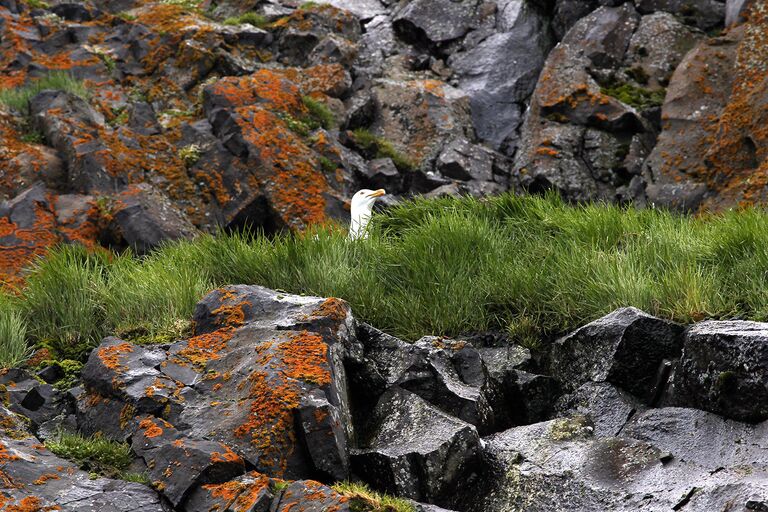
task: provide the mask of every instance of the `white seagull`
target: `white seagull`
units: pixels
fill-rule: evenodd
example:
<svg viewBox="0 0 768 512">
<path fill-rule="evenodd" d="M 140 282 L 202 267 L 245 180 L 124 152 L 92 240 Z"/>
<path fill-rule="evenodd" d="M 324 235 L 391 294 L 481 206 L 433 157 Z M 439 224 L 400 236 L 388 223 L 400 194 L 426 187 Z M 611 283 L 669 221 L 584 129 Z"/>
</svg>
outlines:
<svg viewBox="0 0 768 512">
<path fill-rule="evenodd" d="M 371 217 L 374 204 L 378 198 L 386 194 L 384 189 L 373 190 L 365 189 L 361 189 L 352 197 L 351 204 L 351 218 L 349 234 L 348 236 L 350 240 L 365 239 L 368 237 L 367 227 Z"/>
</svg>

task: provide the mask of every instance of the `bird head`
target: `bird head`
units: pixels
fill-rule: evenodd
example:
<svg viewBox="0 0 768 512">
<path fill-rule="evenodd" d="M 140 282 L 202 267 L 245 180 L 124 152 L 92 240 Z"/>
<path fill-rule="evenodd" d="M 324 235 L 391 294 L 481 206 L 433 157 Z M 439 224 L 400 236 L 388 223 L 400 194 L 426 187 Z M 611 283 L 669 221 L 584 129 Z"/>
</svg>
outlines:
<svg viewBox="0 0 768 512">
<path fill-rule="evenodd" d="M 378 198 L 384 196 L 386 193 L 384 189 L 373 190 L 367 189 L 361 189 L 352 197 L 351 204 L 351 209 L 353 213 L 357 212 L 370 214 L 374 204 Z"/>
<path fill-rule="evenodd" d="M 377 199 L 386 194 L 384 189 L 373 190 L 365 189 L 361 189 L 352 197 L 351 204 L 351 217 L 349 237 L 352 239 L 367 238 L 367 233 L 366 229 L 372 213 L 373 206 Z"/>
</svg>

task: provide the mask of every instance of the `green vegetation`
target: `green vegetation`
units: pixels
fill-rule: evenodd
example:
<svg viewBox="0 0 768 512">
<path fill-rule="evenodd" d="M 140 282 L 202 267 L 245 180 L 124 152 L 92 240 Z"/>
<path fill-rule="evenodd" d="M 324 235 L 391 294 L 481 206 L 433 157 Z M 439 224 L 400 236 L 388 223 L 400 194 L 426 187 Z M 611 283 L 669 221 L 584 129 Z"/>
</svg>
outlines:
<svg viewBox="0 0 768 512">
<path fill-rule="evenodd" d="M 183 161 L 186 167 L 190 167 L 199 161 L 202 151 L 200 146 L 196 144 L 193 144 L 183 147 L 178 150 L 178 154 L 179 158 Z"/>
<path fill-rule="evenodd" d="M 36 370 L 38 371 L 50 366 L 56 366 L 62 371 L 64 376 L 52 385 L 58 389 L 67 390 L 75 386 L 79 380 L 81 371 L 83 366 L 83 363 L 79 361 L 67 359 L 61 360 L 47 360 L 43 361 L 37 365 Z"/>
<path fill-rule="evenodd" d="M 302 96 L 302 102 L 308 110 L 313 121 L 319 126 L 326 129 L 330 129 L 334 127 L 336 123 L 334 114 L 324 103 L 309 96 Z"/>
<path fill-rule="evenodd" d="M 45 447 L 58 456 L 71 461 L 79 465 L 81 469 L 100 475 L 112 478 L 123 478 L 132 481 L 139 481 L 142 477 L 134 473 L 125 473 L 126 469 L 131 465 L 132 459 L 130 446 L 126 443 L 114 442 L 100 436 L 85 437 L 79 434 L 60 432 L 55 440 L 46 440 Z"/>
<path fill-rule="evenodd" d="M 238 16 L 228 18 L 223 21 L 223 24 L 228 25 L 234 25 L 249 24 L 259 28 L 264 28 L 269 24 L 269 20 L 263 15 L 253 12 L 247 12 Z"/>
<path fill-rule="evenodd" d="M 46 2 L 42 0 L 25 0 L 25 2 L 29 8 L 34 9 L 46 9 L 50 7 L 50 5 Z"/>
<path fill-rule="evenodd" d="M 21 112 L 27 112 L 29 100 L 43 90 L 61 90 L 69 92 L 87 100 L 90 93 L 81 80 L 75 79 L 70 73 L 58 71 L 52 72 L 46 76 L 35 80 L 23 86 L 4 89 L 0 90 L 0 103 Z"/>
<path fill-rule="evenodd" d="M 31 353 L 26 340 L 27 326 L 20 312 L 11 306 L 11 300 L 4 297 L 0 301 L 0 368 L 5 368 L 18 366 L 26 360 Z"/>
<path fill-rule="evenodd" d="M 365 484 L 346 482 L 340 482 L 331 486 L 335 491 L 349 499 L 350 509 L 354 512 L 415 512 L 415 507 L 407 500 L 386 495 L 372 490 Z"/>
<path fill-rule="evenodd" d="M 60 247 L 30 270 L 25 288 L 2 310 L 22 313 L 31 342 L 45 342 L 62 358 L 79 359 L 106 334 L 123 333 L 150 341 L 184 336 L 196 302 L 213 287 L 232 283 L 258 284 L 288 292 L 340 297 L 350 302 L 357 317 L 393 334 L 412 340 L 427 334 L 455 335 L 505 327 L 515 341 L 534 345 L 630 304 L 658 316 L 686 323 L 707 318 L 745 318 L 768 321 L 768 291 L 763 281 L 768 272 L 768 213 L 758 209 L 726 212 L 720 215 L 688 217 L 652 209 L 642 210 L 604 205 L 567 206 L 558 197 L 521 197 L 508 194 L 483 200 L 451 198 L 406 202 L 374 217 L 369 240 L 348 242 L 345 230 L 331 225 L 298 235 L 285 234 L 270 238 L 242 233 L 199 237 L 192 241 L 176 241 L 139 260 L 128 254 L 115 256 L 74 247 Z"/>
<path fill-rule="evenodd" d="M 44 143 L 45 139 L 43 133 L 39 131 L 34 129 L 30 129 L 20 136 L 20 139 L 22 142 L 34 144 L 40 144 Z"/>
<path fill-rule="evenodd" d="M 380 158 L 390 158 L 397 167 L 402 170 L 413 170 L 415 166 L 407 157 L 395 149 L 389 141 L 375 135 L 368 130 L 363 128 L 358 128 L 351 133 L 354 141 L 357 146 L 371 157 Z"/>
<path fill-rule="evenodd" d="M 614 85 L 600 89 L 602 93 L 613 97 L 624 103 L 640 110 L 644 110 L 650 108 L 660 106 L 663 104 L 665 97 L 665 91 L 653 91 L 626 83 L 619 85 Z"/>
</svg>

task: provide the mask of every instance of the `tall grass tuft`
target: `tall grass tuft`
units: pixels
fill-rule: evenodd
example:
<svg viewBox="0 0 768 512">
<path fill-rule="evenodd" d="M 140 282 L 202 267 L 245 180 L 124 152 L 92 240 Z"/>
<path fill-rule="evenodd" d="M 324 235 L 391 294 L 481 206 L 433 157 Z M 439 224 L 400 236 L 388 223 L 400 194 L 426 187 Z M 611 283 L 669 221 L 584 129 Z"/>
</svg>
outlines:
<svg viewBox="0 0 768 512">
<path fill-rule="evenodd" d="M 31 350 L 27 343 L 27 326 L 22 313 L 18 310 L 17 306 L 11 298 L 3 296 L 0 300 L 0 368 L 9 368 L 21 365 L 29 356 Z"/>
<path fill-rule="evenodd" d="M 608 205 L 566 205 L 557 197 L 520 197 L 509 194 L 483 200 L 469 198 L 407 201 L 373 217 L 369 239 L 360 241 L 347 241 L 345 230 L 333 225 L 311 229 L 308 233 L 266 237 L 258 233 L 219 234 L 171 243 L 140 260 L 129 255 L 113 256 L 67 247 L 55 250 L 33 268 L 17 304 L 33 341 L 45 341 L 68 359 L 80 356 L 107 334 L 135 331 L 157 337 L 182 335 L 179 322 L 190 319 L 195 303 L 211 288 L 228 284 L 257 284 L 292 293 L 340 297 L 350 302 L 358 318 L 409 340 L 427 334 L 454 335 L 491 329 L 506 329 L 514 340 L 533 346 L 624 306 L 634 306 L 656 315 L 686 323 L 706 318 L 768 319 L 768 212 L 757 209 L 706 216 L 688 217 L 657 210 L 637 210 Z"/>
<path fill-rule="evenodd" d="M 87 100 L 90 96 L 90 92 L 82 81 L 76 79 L 70 73 L 62 71 L 54 71 L 43 77 L 33 80 L 26 85 L 10 88 L 0 89 L 0 103 L 21 112 L 26 113 L 30 100 L 36 95 L 44 90 L 61 90 L 66 91 Z"/>
</svg>

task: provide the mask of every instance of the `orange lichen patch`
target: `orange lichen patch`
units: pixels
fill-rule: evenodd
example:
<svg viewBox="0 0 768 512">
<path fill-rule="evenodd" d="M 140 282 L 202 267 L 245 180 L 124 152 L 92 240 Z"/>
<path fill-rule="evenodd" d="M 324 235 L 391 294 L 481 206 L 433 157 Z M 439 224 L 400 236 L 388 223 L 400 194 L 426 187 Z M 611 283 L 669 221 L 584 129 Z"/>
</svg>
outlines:
<svg viewBox="0 0 768 512">
<path fill-rule="evenodd" d="M 207 484 L 202 487 L 207 490 L 213 498 L 219 498 L 227 502 L 228 509 L 234 512 L 246 512 L 251 510 L 256 504 L 263 491 L 268 488 L 269 482 L 269 478 L 254 471 L 246 474 L 247 481 L 231 481 L 221 484 Z"/>
<path fill-rule="evenodd" d="M 3 510 L 3 512 L 49 512 L 61 510 L 61 507 L 57 505 L 49 506 L 43 506 L 41 499 L 34 496 L 27 496 L 17 503 L 12 505 L 7 505 Z"/>
<path fill-rule="evenodd" d="M 303 141 L 291 132 L 278 117 L 258 106 L 250 106 L 237 109 L 240 116 L 236 119 L 243 136 L 259 154 L 253 155 L 266 168 L 271 170 L 262 186 L 270 191 L 274 199 L 273 204 L 287 225 L 296 229 L 302 229 L 325 220 L 325 210 L 326 202 L 323 194 L 329 190 L 325 177 L 319 170 L 319 165 L 315 157 Z"/>
<path fill-rule="evenodd" d="M 226 348 L 228 342 L 232 337 L 235 330 L 231 327 L 225 327 L 216 331 L 195 336 L 189 339 L 186 346 L 175 355 L 171 362 L 181 365 L 186 365 L 190 364 L 200 370 L 202 370 L 210 360 L 220 359 L 220 352 Z"/>
<path fill-rule="evenodd" d="M 139 428 L 142 429 L 144 436 L 148 438 L 152 438 L 157 437 L 163 434 L 163 428 L 159 425 L 151 418 L 144 418 L 139 424 Z M 163 423 L 166 428 L 170 427 L 171 425 L 164 421 L 159 419 L 155 419 Z"/>
<path fill-rule="evenodd" d="M 17 455 L 9 452 L 6 444 L 0 441 L 0 464 L 5 464 L 9 462 L 15 461 L 21 458 Z"/>
<path fill-rule="evenodd" d="M 327 317 L 338 323 L 342 322 L 346 319 L 349 312 L 349 306 L 343 300 L 336 298 L 328 298 L 315 310 L 312 312 L 312 316 L 323 317 Z"/>
<path fill-rule="evenodd" d="M 119 417 L 119 423 L 120 429 L 124 430 L 130 421 L 134 418 L 136 411 L 135 406 L 129 404 L 125 404 L 122 408 Z"/>
<path fill-rule="evenodd" d="M 312 95 L 317 93 L 321 93 L 330 96 L 337 96 L 344 91 L 344 83 L 348 80 L 348 76 L 343 66 L 339 64 L 325 64 L 304 68 L 287 68 L 273 71 L 285 77 L 298 86 L 304 95 Z"/>
<path fill-rule="evenodd" d="M 305 331 L 298 335 L 292 336 L 289 341 L 279 344 L 278 349 L 281 354 L 283 365 L 283 373 L 289 377 L 322 386 L 331 383 L 331 377 L 328 367 L 328 346 L 319 335 Z"/>
<path fill-rule="evenodd" d="M 223 96 L 233 109 L 258 104 L 269 110 L 289 114 L 297 117 L 307 113 L 306 108 L 302 102 L 299 87 L 285 78 L 283 73 L 271 70 L 263 69 L 250 75 L 239 77 L 226 77 L 213 84 L 211 91 L 214 95 Z"/>
<path fill-rule="evenodd" d="M 211 457 L 211 462 L 216 463 L 221 463 L 230 462 L 239 464 L 243 463 L 243 459 L 233 451 L 226 445 L 222 445 L 224 452 L 212 452 Z"/>
<path fill-rule="evenodd" d="M 324 422 L 327 418 L 328 417 L 328 413 L 325 409 L 317 408 L 316 408 L 313 413 L 315 421 L 319 424 Z"/>
<path fill-rule="evenodd" d="M 120 362 L 121 355 L 128 353 L 133 352 L 133 347 L 130 343 L 125 342 L 114 345 L 102 347 L 99 348 L 97 354 L 103 365 L 108 368 L 118 372 L 126 369 Z"/>
<path fill-rule="evenodd" d="M 18 288 L 23 282 L 21 275 L 23 269 L 35 258 L 43 255 L 60 240 L 55 231 L 55 217 L 45 204 L 38 203 L 34 206 L 35 218 L 32 225 L 28 227 L 20 227 L 6 218 L 0 219 L 0 232 L 5 235 L 0 235 L 0 278 L 4 285 Z"/>
<path fill-rule="evenodd" d="M 234 327 L 238 327 L 243 325 L 245 321 L 245 314 L 243 310 L 243 307 L 251 303 L 247 301 L 243 301 L 242 303 L 229 305 L 223 305 L 212 311 L 212 314 L 223 316 L 223 325 Z"/>
<path fill-rule="evenodd" d="M 269 382 L 267 374 L 261 371 L 255 371 L 248 376 L 250 387 L 248 396 L 250 404 L 250 412 L 249 419 L 243 424 L 237 427 L 234 432 L 235 436 L 248 438 L 253 445 L 262 452 L 261 463 L 271 469 L 274 473 L 281 477 L 287 466 L 287 458 L 294 450 L 296 439 L 293 429 L 293 420 L 294 410 L 299 406 L 299 387 L 291 381 L 275 382 Z"/>
<path fill-rule="evenodd" d="M 46 483 L 47 481 L 52 480 L 59 480 L 60 478 L 57 474 L 53 473 L 47 473 L 49 474 L 44 474 L 42 475 L 37 479 L 33 481 L 34 486 L 35 485 L 42 485 Z"/>
<path fill-rule="evenodd" d="M 553 157 L 555 157 L 559 156 L 559 152 L 556 150 L 552 148 L 546 147 L 540 147 L 536 149 L 536 154 Z"/>
</svg>

